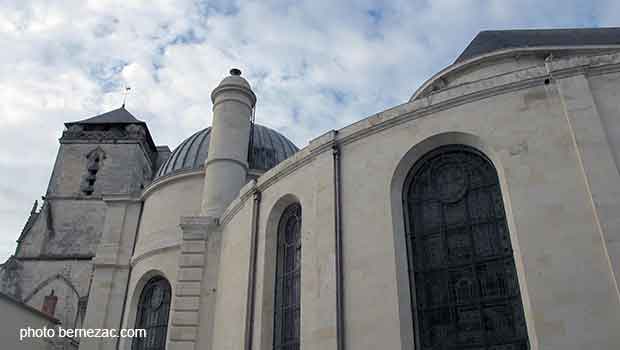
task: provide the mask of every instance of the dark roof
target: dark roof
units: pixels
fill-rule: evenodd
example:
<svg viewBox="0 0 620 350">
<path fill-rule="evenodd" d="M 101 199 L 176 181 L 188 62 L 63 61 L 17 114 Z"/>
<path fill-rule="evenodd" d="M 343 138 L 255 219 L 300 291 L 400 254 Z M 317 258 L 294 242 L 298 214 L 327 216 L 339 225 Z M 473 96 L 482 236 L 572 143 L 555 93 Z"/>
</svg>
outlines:
<svg viewBox="0 0 620 350">
<path fill-rule="evenodd" d="M 123 107 L 86 119 L 78 121 L 65 123 L 68 126 L 75 124 L 144 124 L 144 122 L 137 119 L 129 112 Z"/>
<path fill-rule="evenodd" d="M 254 169 L 264 171 L 268 170 L 297 152 L 298 148 L 288 139 L 276 131 L 262 125 L 254 124 L 252 155 L 249 165 L 250 169 Z M 157 178 L 184 171 L 195 170 L 199 169 L 204 166 L 208 153 L 211 128 L 209 127 L 197 132 L 185 140 L 175 149 L 167 160 L 159 169 L 156 175 Z"/>
<path fill-rule="evenodd" d="M 589 46 L 620 45 L 620 28 L 580 28 L 578 29 L 543 29 L 521 30 L 505 30 L 483 31 L 478 34 L 456 60 L 455 63 L 457 63 L 485 54 L 500 50 L 515 48 L 526 48 L 548 46 Z"/>
<path fill-rule="evenodd" d="M 139 124 L 143 126 L 146 132 L 147 140 L 153 151 L 156 151 L 156 147 L 146 123 L 136 118 L 128 111 L 127 111 L 123 105 L 119 108 L 99 115 L 78 121 L 70 122 L 66 122 L 65 125 L 68 128 L 74 125 L 81 125 L 87 128 L 94 127 L 98 125 L 117 126 L 123 127 L 127 124 Z"/>
</svg>

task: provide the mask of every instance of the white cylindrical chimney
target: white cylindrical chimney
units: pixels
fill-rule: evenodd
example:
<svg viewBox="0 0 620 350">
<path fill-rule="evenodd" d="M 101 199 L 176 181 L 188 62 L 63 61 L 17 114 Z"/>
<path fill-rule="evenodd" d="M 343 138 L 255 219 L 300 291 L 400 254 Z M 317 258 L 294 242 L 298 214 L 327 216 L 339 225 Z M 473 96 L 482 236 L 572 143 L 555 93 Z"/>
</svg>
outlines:
<svg viewBox="0 0 620 350">
<path fill-rule="evenodd" d="M 202 216 L 219 217 L 230 203 L 238 194 L 241 187 L 245 185 L 247 179 L 248 165 L 248 149 L 252 111 L 256 102 L 256 97 L 247 81 L 241 77 L 241 71 L 237 69 L 230 69 L 230 76 L 226 77 L 211 94 L 213 105 L 213 117 L 208 154 L 205 166 L 205 180 L 202 204 Z"/>
</svg>

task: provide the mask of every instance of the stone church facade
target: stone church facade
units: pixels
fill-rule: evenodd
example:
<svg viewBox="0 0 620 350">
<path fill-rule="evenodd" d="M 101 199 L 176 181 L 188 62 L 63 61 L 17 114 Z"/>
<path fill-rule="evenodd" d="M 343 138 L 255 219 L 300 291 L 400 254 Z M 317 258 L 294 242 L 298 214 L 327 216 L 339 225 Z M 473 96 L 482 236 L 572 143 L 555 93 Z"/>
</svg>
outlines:
<svg viewBox="0 0 620 350">
<path fill-rule="evenodd" d="M 42 205 L 35 205 L 17 242 L 16 252 L 0 269 L 0 292 L 57 318 L 65 328 L 146 328 L 147 338 L 65 339 L 64 348 L 141 350 L 325 349 L 483 349 L 490 350 L 559 349 L 620 349 L 620 88 L 620 29 L 496 31 L 480 33 L 456 61 L 425 82 L 407 102 L 340 129 L 321 134 L 301 150 L 280 133 L 253 122 L 256 96 L 240 71 L 235 69 L 213 90 L 213 125 L 192 135 L 171 152 L 167 146 L 156 146 L 146 124 L 122 108 L 88 119 L 65 124 L 55 165 Z"/>
</svg>

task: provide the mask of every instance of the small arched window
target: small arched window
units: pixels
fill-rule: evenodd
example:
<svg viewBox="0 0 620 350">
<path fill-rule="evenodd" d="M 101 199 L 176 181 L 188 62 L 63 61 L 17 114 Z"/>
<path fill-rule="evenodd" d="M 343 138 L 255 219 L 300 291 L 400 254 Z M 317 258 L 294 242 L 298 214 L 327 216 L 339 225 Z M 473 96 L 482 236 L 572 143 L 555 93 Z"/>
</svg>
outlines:
<svg viewBox="0 0 620 350">
<path fill-rule="evenodd" d="M 165 350 L 166 338 L 171 297 L 171 287 L 167 280 L 161 276 L 157 276 L 150 279 L 144 287 L 141 293 L 137 310 L 135 328 L 138 329 L 145 329 L 147 336 L 144 338 L 133 338 L 132 350 Z"/>
<path fill-rule="evenodd" d="M 298 350 L 300 346 L 300 283 L 301 261 L 301 207 L 296 202 L 285 209 L 278 225 L 278 234 L 275 299 L 274 322 L 274 350 Z"/>
<path fill-rule="evenodd" d="M 442 146 L 427 154 L 415 164 L 406 181 L 403 192 L 412 301 L 417 349 L 500 349 L 523 350 L 530 349 L 509 233 L 497 173 L 491 162 L 481 153 L 470 147 L 459 145 Z"/>
</svg>

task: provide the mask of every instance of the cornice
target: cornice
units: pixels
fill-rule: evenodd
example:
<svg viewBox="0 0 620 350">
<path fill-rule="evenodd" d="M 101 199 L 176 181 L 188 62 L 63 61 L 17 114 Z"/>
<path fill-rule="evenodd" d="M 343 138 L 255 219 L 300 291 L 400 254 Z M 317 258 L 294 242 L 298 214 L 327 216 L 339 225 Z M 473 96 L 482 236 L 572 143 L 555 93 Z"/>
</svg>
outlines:
<svg viewBox="0 0 620 350">
<path fill-rule="evenodd" d="M 422 97 L 433 84 L 449 75 L 489 62 L 503 58 L 510 57 L 515 57 L 523 55 L 561 53 L 565 54 L 571 52 L 584 54 L 598 52 L 602 50 L 616 50 L 620 49 L 620 45 L 600 45 L 596 46 L 552 46 L 513 48 L 500 50 L 474 57 L 468 60 L 453 64 L 443 69 L 434 75 L 419 87 L 409 100 L 410 102 Z"/>
<path fill-rule="evenodd" d="M 144 200 L 153 192 L 157 190 L 161 186 L 179 181 L 185 178 L 197 176 L 204 176 L 204 168 L 199 168 L 186 171 L 182 171 L 178 172 L 168 175 L 159 178 L 147 185 L 142 192 L 141 199 Z"/>
<path fill-rule="evenodd" d="M 219 224 L 223 226 L 227 224 L 243 207 L 248 199 L 256 192 L 258 191 L 255 180 L 251 180 L 245 185 L 241 188 L 239 192 L 239 196 L 233 200 L 225 210 L 221 216 L 219 220 Z"/>
<path fill-rule="evenodd" d="M 440 90 L 427 96 L 407 102 L 371 116 L 338 130 L 332 130 L 313 140 L 309 144 L 290 158 L 280 163 L 259 177 L 254 185 L 247 184 L 241 191 L 238 198 L 233 201 L 223 214 L 221 224 L 229 222 L 255 191 L 265 191 L 274 184 L 312 162 L 317 157 L 328 151 L 336 144 L 347 145 L 364 138 L 415 119 L 453 108 L 465 104 L 515 91 L 548 84 L 553 80 L 581 74 L 592 76 L 615 72 L 620 72 L 620 52 L 595 56 L 578 56 L 559 59 L 546 66 L 541 61 L 541 65 L 523 69 Z M 482 56 L 463 63 L 462 66 L 488 57 Z M 507 50 L 501 54 L 506 54 L 516 50 Z M 489 57 L 500 55 L 496 53 Z"/>
<path fill-rule="evenodd" d="M 160 254 L 167 251 L 171 250 L 180 249 L 180 243 L 179 242 L 167 245 L 163 245 L 158 247 L 141 252 L 131 258 L 130 265 L 133 267 L 142 260 L 143 260 L 154 255 Z"/>
<path fill-rule="evenodd" d="M 115 203 L 141 203 L 142 201 L 138 195 L 138 197 L 128 194 L 120 193 L 122 194 L 104 194 L 102 199 L 104 202 Z"/>
<path fill-rule="evenodd" d="M 138 144 L 145 156 L 149 161 L 152 172 L 153 163 L 157 154 L 157 148 L 153 144 L 145 124 L 136 123 L 122 126 L 114 126 L 108 130 L 90 130 L 83 125 L 77 124 L 70 125 L 63 133 L 59 141 L 62 144 Z"/>
<path fill-rule="evenodd" d="M 332 130 L 310 141 L 309 145 L 247 184 L 241 189 L 237 198 L 231 202 L 220 218 L 220 225 L 226 225 L 243 207 L 254 192 L 263 192 L 282 179 L 311 163 L 315 159 L 336 145 L 346 145 L 407 122 L 442 111 L 451 109 L 461 105 L 504 94 L 533 87 L 550 84 L 554 80 L 581 74 L 592 76 L 616 72 L 620 72 L 620 53 L 584 56 L 571 56 L 538 65 L 443 89 L 423 97 L 404 103 L 371 116 L 338 130 Z M 179 174 L 151 184 L 143 193 L 143 198 L 163 183 L 204 172 L 200 170 L 186 174 Z M 478 57 L 455 66 L 447 67 L 452 70 L 474 62 L 527 50 L 506 50 L 506 51 Z M 447 73 L 442 71 L 435 78 Z M 535 51 L 545 51 L 537 47 Z"/>
</svg>

